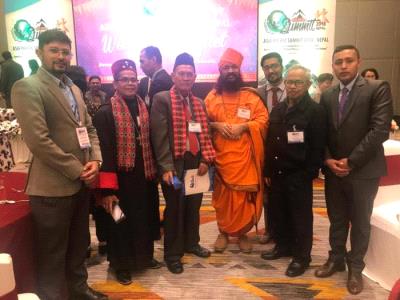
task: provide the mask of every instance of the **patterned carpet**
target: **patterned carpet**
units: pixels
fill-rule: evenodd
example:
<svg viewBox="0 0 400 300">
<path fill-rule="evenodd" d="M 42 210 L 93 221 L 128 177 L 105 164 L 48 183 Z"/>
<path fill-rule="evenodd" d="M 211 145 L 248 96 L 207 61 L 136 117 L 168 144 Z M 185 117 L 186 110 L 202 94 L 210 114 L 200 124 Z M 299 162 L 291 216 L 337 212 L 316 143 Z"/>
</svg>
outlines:
<svg viewBox="0 0 400 300">
<path fill-rule="evenodd" d="M 388 292 L 375 283 L 364 277 L 364 290 L 359 296 L 353 296 L 348 293 L 345 285 L 347 276 L 346 272 L 338 273 L 327 279 L 320 279 L 313 276 L 315 268 L 324 262 L 328 251 L 328 228 L 329 222 L 326 215 L 322 183 L 319 179 L 314 185 L 314 241 L 311 267 L 304 275 L 294 279 L 284 276 L 285 271 L 290 259 L 284 258 L 273 261 L 265 261 L 260 258 L 260 252 L 272 248 L 273 244 L 262 245 L 257 242 L 257 235 L 254 229 L 249 235 L 254 244 L 253 252 L 249 254 L 239 253 L 236 239 L 231 239 L 227 250 L 222 254 L 213 253 L 211 257 L 204 260 L 193 255 L 184 255 L 184 273 L 177 275 L 170 273 L 165 266 L 160 269 L 133 273 L 133 284 L 126 286 L 120 285 L 116 281 L 113 273 L 109 271 L 106 259 L 97 254 L 97 244 L 95 240 L 94 224 L 91 222 L 92 242 L 92 255 L 88 260 L 89 282 L 91 286 L 100 291 L 107 293 L 112 300 L 123 299 L 270 299 L 298 300 L 303 299 L 387 299 Z M 201 244 L 211 250 L 218 233 L 214 211 L 211 205 L 211 194 L 205 194 L 201 211 Z M 163 252 L 162 242 L 158 241 L 156 245 L 156 258 L 162 262 Z M 263 228 L 263 220 L 258 224 Z"/>
</svg>

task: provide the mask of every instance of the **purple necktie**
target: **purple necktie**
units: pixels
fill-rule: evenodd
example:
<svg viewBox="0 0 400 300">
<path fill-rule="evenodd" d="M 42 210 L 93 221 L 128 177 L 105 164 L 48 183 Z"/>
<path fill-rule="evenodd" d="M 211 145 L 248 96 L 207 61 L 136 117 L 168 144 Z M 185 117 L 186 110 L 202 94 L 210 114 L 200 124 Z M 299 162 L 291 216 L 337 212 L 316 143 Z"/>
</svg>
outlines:
<svg viewBox="0 0 400 300">
<path fill-rule="evenodd" d="M 338 118 L 339 122 L 340 122 L 343 116 L 343 115 L 345 104 L 348 98 L 348 94 L 349 90 L 345 87 L 341 90 L 341 96 L 339 102 Z"/>
</svg>

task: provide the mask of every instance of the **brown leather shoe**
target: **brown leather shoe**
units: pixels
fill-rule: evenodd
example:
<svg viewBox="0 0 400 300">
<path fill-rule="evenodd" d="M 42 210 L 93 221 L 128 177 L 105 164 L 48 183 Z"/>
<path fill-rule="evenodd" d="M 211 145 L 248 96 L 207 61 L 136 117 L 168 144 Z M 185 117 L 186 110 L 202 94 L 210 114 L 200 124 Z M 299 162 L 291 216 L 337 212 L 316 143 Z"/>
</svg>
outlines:
<svg viewBox="0 0 400 300">
<path fill-rule="evenodd" d="M 251 253 L 252 249 L 252 245 L 251 240 L 250 242 L 246 234 L 239 236 L 239 249 L 244 253 Z"/>
<path fill-rule="evenodd" d="M 348 276 L 347 287 L 348 290 L 351 294 L 356 295 L 360 293 L 363 289 L 363 282 L 362 275 L 361 273 L 353 272 L 349 272 Z"/>
<path fill-rule="evenodd" d="M 324 265 L 323 265 L 316 270 L 315 272 L 315 276 L 321 278 L 329 277 L 335 273 L 345 271 L 345 265 L 343 262 L 341 263 L 334 262 L 330 260 L 327 260 Z"/>
<path fill-rule="evenodd" d="M 228 235 L 224 233 L 220 233 L 217 238 L 214 244 L 214 248 L 215 252 L 219 252 L 220 253 L 225 252 L 223 251 L 227 248 L 228 242 Z"/>
</svg>

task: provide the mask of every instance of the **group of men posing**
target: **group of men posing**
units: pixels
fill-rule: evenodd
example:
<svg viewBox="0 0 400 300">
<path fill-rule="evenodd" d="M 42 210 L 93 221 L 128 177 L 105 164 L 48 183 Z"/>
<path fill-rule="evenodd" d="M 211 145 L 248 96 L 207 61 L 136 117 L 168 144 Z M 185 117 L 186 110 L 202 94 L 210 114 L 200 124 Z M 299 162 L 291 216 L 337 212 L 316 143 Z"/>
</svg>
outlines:
<svg viewBox="0 0 400 300">
<path fill-rule="evenodd" d="M 13 86 L 11 99 L 26 142 L 33 155 L 26 192 L 30 195 L 37 250 L 38 294 L 43 299 L 107 299 L 106 295 L 93 290 L 87 284 L 87 272 L 84 264 L 87 244 L 88 212 L 88 187 L 96 188 L 98 206 L 108 212 L 109 222 L 107 238 L 109 262 L 121 284 L 131 284 L 131 269 L 156 268 L 162 266 L 153 257 L 154 241 L 160 238 L 160 228 L 157 183 L 160 182 L 166 203 L 164 214 L 164 259 L 169 271 L 176 274 L 183 273 L 182 258 L 185 252 L 202 257 L 210 257 L 210 251 L 199 245 L 199 212 L 203 194 L 185 195 L 182 185 L 186 170 L 196 168 L 199 176 L 205 176 L 213 165 L 216 170 L 212 202 L 216 212 L 219 235 L 214 246 L 216 253 L 225 251 L 230 236 L 237 237 L 240 251 L 250 253 L 253 246 L 246 235 L 260 218 L 265 197 L 267 230 L 276 242 L 275 248 L 261 254 L 263 259 L 277 259 L 284 256 L 293 257 L 285 273 L 292 277 L 304 274 L 311 260 L 313 224 L 312 203 L 312 181 L 322 166 L 326 177 L 326 198 L 330 225 L 329 240 L 331 248 L 327 262 L 315 271 L 317 277 L 327 277 L 348 267 L 348 290 L 355 295 L 363 289 L 362 274 L 370 230 L 370 218 L 379 178 L 386 170 L 382 144 L 388 137 L 392 110 L 392 100 L 388 83 L 383 81 L 366 81 L 358 75 L 360 56 L 356 47 L 348 45 L 336 47 L 332 57 L 332 68 L 340 83 L 322 94 L 320 104 L 313 102 L 308 93 L 311 82 L 310 70 L 298 65 L 289 68 L 283 80 L 282 58 L 276 53 L 267 54 L 260 61 L 268 82 L 258 90 L 243 86 L 240 69 L 243 58 L 239 51 L 227 48 L 219 62 L 220 75 L 214 88 L 203 101 L 191 93 L 197 75 L 193 57 L 185 52 L 177 56 L 171 77 L 162 68 L 161 55 L 156 47 L 145 48 L 140 55 L 140 65 L 147 77 L 139 82 L 135 63 L 128 59 L 117 60 L 112 66 L 115 92 L 108 102 L 96 108 L 92 124 L 82 94 L 64 73 L 71 60 L 71 41 L 62 31 L 48 30 L 40 34 L 37 54 L 43 64 L 36 74 L 18 82 Z M 127 218 L 117 223 L 111 216 L 117 203 Z M 346 252 L 346 242 L 351 222 L 351 251 Z"/>
</svg>

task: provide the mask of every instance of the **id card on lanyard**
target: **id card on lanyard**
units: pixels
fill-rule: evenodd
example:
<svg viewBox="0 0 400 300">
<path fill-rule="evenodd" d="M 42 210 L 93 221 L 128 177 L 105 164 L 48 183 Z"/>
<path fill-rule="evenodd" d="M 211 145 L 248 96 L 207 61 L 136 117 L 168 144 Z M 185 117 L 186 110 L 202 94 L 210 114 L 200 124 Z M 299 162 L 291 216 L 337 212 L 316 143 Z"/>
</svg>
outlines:
<svg viewBox="0 0 400 300">
<path fill-rule="evenodd" d="M 87 149 L 91 147 L 91 145 L 87 130 L 88 129 L 84 126 L 82 126 L 77 128 L 76 127 L 76 132 L 79 144 L 81 149 Z"/>
<path fill-rule="evenodd" d="M 293 130 L 291 131 L 287 131 L 287 136 L 288 142 L 289 144 L 300 143 L 304 143 L 304 131 L 300 131 L 296 130 L 296 125 L 293 125 Z"/>
</svg>

